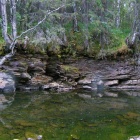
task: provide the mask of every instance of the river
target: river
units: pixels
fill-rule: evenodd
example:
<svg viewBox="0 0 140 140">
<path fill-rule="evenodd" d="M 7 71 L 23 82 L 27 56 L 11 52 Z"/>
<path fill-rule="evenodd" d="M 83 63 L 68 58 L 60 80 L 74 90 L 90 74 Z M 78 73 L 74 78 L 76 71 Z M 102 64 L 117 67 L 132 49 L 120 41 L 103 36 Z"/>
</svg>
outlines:
<svg viewBox="0 0 140 140">
<path fill-rule="evenodd" d="M 103 95 L 99 95 L 94 92 L 90 91 L 83 91 L 75 91 L 67 93 L 49 92 L 45 91 L 31 92 L 16 92 L 14 95 L 10 94 L 5 94 L 4 97 L 9 102 L 2 103 L 0 104 L 1 108 L 0 117 L 0 140 L 11 140 L 15 139 L 24 140 L 28 137 L 35 137 L 38 135 L 42 135 L 44 140 L 107 140 L 127 140 L 131 136 L 135 136 L 140 135 L 140 96 L 131 96 L 124 93 L 126 92 L 115 92 L 115 94 L 111 94 L 114 96 Z"/>
</svg>

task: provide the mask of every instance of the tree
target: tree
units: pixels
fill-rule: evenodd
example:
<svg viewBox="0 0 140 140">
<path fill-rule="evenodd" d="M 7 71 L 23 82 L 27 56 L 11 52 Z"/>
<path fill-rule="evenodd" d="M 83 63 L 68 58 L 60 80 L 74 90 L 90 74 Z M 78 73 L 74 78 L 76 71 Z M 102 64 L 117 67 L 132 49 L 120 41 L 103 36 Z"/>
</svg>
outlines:
<svg viewBox="0 0 140 140">
<path fill-rule="evenodd" d="M 120 10 L 121 4 L 121 0 L 116 0 L 115 3 L 116 1 L 115 5 L 116 5 L 117 12 L 115 20 L 116 27 L 119 28 L 120 26 L 121 19 L 120 18 Z"/>
<path fill-rule="evenodd" d="M 133 3 L 134 9 L 134 16 L 132 28 L 131 33 L 126 39 L 126 43 L 130 49 L 131 47 L 133 50 L 136 46 L 135 47 L 136 43 L 135 45 L 136 42 L 136 39 L 139 38 L 140 38 L 140 2 L 137 0 Z"/>
<path fill-rule="evenodd" d="M 11 51 L 11 52 L 3 57 L 0 61 L 0 65 L 1 65 L 8 59 L 6 58 L 12 57 L 15 53 L 15 47 L 18 39 L 20 38 L 29 32 L 35 29 L 39 26 L 46 20 L 48 15 L 52 14 L 53 12 L 57 11 L 61 8 L 65 6 L 63 5 L 62 5 L 57 8 L 50 11 L 45 12 L 44 18 L 39 21 L 36 25 L 30 28 L 25 31 L 23 31 L 18 37 L 17 34 L 17 30 L 16 13 L 16 5 L 15 0 L 8 0 L 10 1 L 11 15 L 11 20 L 12 36 L 9 35 L 7 29 L 8 29 L 7 14 L 6 5 L 8 1 L 4 0 L 0 0 L 1 11 L 2 17 L 2 34 L 6 43 L 6 44 L 9 48 Z"/>
</svg>

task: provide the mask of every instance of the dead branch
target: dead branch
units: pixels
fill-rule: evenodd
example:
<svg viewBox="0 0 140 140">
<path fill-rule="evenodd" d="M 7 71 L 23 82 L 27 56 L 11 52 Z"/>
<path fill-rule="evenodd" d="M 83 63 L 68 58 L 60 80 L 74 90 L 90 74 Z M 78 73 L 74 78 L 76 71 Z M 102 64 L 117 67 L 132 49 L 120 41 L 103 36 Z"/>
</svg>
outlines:
<svg viewBox="0 0 140 140">
<path fill-rule="evenodd" d="M 8 54 L 2 57 L 0 61 L 0 65 L 2 65 L 8 58 L 12 57 L 15 53 L 15 51 L 14 50 L 17 39 L 21 38 L 22 36 L 33 30 L 34 30 L 47 19 L 47 15 L 48 16 L 54 12 L 58 11 L 59 9 L 67 5 L 63 5 L 59 7 L 58 8 L 48 12 L 48 14 L 47 12 L 43 19 L 36 24 L 36 25 L 29 29 L 23 32 L 18 36 L 14 38 L 9 48 L 11 49 L 11 52 Z M 69 3 L 68 5 L 70 5 Z"/>
</svg>

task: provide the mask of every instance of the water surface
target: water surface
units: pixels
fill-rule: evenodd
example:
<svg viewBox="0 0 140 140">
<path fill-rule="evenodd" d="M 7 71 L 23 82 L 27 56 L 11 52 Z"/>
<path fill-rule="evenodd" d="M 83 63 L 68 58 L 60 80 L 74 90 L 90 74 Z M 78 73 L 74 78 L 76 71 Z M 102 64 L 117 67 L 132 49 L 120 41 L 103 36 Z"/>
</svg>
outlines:
<svg viewBox="0 0 140 140">
<path fill-rule="evenodd" d="M 140 97 L 136 95 L 132 96 L 127 95 L 123 92 L 114 94 L 98 95 L 94 92 L 78 91 L 66 93 L 50 92 L 27 92 L 26 93 L 18 92 L 14 95 L 5 95 L 5 98 L 9 101 L 8 103 L 0 104 L 0 106 L 4 105 L 3 109 L 1 106 L 0 117 L 0 140 L 13 140 L 14 138 L 23 140 L 27 137 L 34 137 L 37 135 L 43 135 L 43 140 L 99 140 L 127 140 L 131 136 L 140 135 Z"/>
</svg>

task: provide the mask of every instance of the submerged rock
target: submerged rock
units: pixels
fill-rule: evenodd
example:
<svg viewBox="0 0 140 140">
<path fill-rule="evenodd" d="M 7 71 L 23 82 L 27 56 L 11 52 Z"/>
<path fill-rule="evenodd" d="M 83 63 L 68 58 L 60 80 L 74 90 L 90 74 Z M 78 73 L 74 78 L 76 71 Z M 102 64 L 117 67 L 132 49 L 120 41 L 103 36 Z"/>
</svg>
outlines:
<svg viewBox="0 0 140 140">
<path fill-rule="evenodd" d="M 25 136 L 27 140 L 42 140 L 43 135 L 42 137 L 42 135 L 38 135 L 34 133 L 30 132 L 25 132 Z"/>
</svg>

